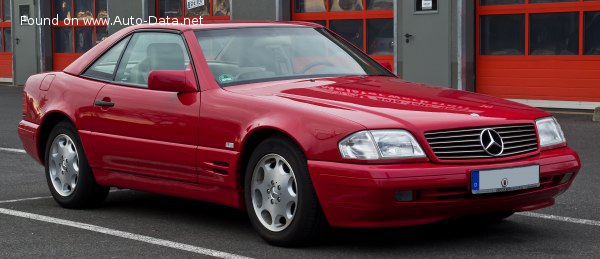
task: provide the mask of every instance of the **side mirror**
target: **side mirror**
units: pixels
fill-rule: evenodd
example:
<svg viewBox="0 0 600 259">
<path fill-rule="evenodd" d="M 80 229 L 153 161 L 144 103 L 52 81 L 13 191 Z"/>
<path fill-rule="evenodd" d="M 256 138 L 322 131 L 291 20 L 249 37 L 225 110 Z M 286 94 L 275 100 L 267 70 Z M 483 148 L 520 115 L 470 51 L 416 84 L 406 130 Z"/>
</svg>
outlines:
<svg viewBox="0 0 600 259">
<path fill-rule="evenodd" d="M 170 92 L 182 93 L 197 92 L 198 90 L 195 77 L 193 71 L 188 69 L 189 70 L 161 70 L 151 71 L 149 75 L 148 82 L 148 89 L 152 90 Z"/>
<path fill-rule="evenodd" d="M 387 69 L 388 71 L 393 72 L 393 69 L 391 63 L 386 61 L 387 62 L 379 62 L 380 64 L 381 65 Z"/>
</svg>

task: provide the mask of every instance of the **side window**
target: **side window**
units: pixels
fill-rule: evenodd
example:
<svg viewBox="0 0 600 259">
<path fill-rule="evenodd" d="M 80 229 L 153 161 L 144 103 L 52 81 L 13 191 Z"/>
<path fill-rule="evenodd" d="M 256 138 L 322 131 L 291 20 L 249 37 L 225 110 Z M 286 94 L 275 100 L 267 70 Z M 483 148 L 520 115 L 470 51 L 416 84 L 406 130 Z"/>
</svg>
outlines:
<svg viewBox="0 0 600 259">
<path fill-rule="evenodd" d="M 83 75 L 85 76 L 102 80 L 112 80 L 115 72 L 118 61 L 128 42 L 131 37 L 121 40 L 117 45 L 113 46 L 110 50 L 106 52 L 89 68 L 85 71 Z"/>
<path fill-rule="evenodd" d="M 185 70 L 189 64 L 189 57 L 183 39 L 179 34 L 159 32 L 141 32 L 133 35 L 130 43 L 124 53 L 115 77 L 115 81 L 142 87 L 147 87 L 148 77 L 151 71 L 158 70 Z"/>
</svg>

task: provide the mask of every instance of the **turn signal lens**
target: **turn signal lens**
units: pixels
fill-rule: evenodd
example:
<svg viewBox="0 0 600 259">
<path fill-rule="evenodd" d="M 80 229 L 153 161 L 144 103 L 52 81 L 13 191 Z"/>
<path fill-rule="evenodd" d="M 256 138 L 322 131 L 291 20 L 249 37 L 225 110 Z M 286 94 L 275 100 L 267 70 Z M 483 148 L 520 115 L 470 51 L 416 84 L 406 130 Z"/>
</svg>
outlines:
<svg viewBox="0 0 600 259">
<path fill-rule="evenodd" d="M 339 143 L 339 147 L 342 157 L 352 159 L 358 159 L 371 160 L 378 159 L 379 155 L 372 138 L 370 132 L 366 131 L 362 131 L 349 136 L 343 140 Z"/>
</svg>

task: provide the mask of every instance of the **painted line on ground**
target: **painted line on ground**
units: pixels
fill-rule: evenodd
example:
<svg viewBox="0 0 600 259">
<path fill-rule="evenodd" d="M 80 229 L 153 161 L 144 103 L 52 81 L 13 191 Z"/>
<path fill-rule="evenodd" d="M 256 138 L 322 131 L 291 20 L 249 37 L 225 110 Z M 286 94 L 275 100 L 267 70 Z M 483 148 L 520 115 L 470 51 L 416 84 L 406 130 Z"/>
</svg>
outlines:
<svg viewBox="0 0 600 259">
<path fill-rule="evenodd" d="M 22 149 L 6 148 L 0 148 L 0 151 L 6 152 L 15 153 L 25 154 L 26 152 L 26 151 Z"/>
<path fill-rule="evenodd" d="M 518 215 L 535 218 L 551 220 L 579 224 L 594 226 L 599 226 L 600 228 L 600 221 L 591 220 L 585 219 L 581 219 L 569 217 L 560 216 L 545 214 L 530 212 L 522 212 L 516 214 Z"/>
<path fill-rule="evenodd" d="M 67 220 L 51 217 L 36 214 L 13 210 L 0 208 L 0 214 L 8 215 L 38 221 L 71 227 L 108 235 L 146 243 L 184 251 L 218 258 L 237 259 L 250 259 L 248 257 L 206 248 L 194 246 L 167 240 L 131 233 L 89 224 Z"/>
<path fill-rule="evenodd" d="M 13 203 L 24 201 L 38 200 L 43 199 L 48 199 L 53 197 L 51 196 L 43 196 L 45 197 L 40 197 L 24 198 L 20 199 L 6 200 L 0 201 L 0 204 Z"/>
<path fill-rule="evenodd" d="M 0 203 L 1 204 L 11 203 L 15 203 L 24 201 L 28 201 L 44 199 L 49 199 L 54 197 L 50 196 L 44 196 L 42 197 L 36 197 L 26 198 L 7 200 L 1 200 Z M 131 191 L 128 189 L 113 189 L 108 192 L 110 193 L 120 192 L 127 191 Z"/>
</svg>

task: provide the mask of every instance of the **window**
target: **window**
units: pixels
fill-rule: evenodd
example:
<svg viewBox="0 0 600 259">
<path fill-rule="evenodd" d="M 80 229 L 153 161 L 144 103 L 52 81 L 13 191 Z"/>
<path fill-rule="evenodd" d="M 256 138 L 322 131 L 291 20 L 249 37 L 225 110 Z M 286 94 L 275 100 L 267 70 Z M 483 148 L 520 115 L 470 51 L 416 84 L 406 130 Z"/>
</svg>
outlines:
<svg viewBox="0 0 600 259">
<path fill-rule="evenodd" d="M 326 10 L 326 4 L 325 0 L 296 0 L 295 3 L 295 11 L 299 13 L 320 12 L 325 12 Z"/>
<path fill-rule="evenodd" d="M 93 37 L 93 27 L 76 27 L 75 29 L 76 41 L 76 52 L 79 53 L 83 53 L 87 51 L 93 47 L 94 46 Z"/>
<path fill-rule="evenodd" d="M 394 55 L 394 38 L 393 27 L 394 29 L 393 19 L 372 19 L 367 21 L 367 54 L 374 55 Z"/>
<path fill-rule="evenodd" d="M 57 14 L 58 15 L 58 19 L 61 20 L 73 18 L 72 13 L 72 0 L 54 0 L 54 11 L 55 15 L 53 16 L 54 18 Z"/>
<path fill-rule="evenodd" d="M 96 44 L 97 44 L 104 40 L 108 37 L 108 32 L 106 27 L 96 27 Z"/>
<path fill-rule="evenodd" d="M 579 14 L 575 12 L 571 13 L 556 13 L 530 14 L 530 55 L 579 55 Z"/>
<path fill-rule="evenodd" d="M 7 21 L 11 21 L 12 12 L 12 8 L 10 2 L 10 0 L 3 0 L 3 6 L 4 14 L 3 20 L 9 22 Z"/>
<path fill-rule="evenodd" d="M 230 9 L 230 4 L 229 0 L 213 0 L 214 5 L 213 6 L 213 16 L 230 16 L 230 12 L 231 8 Z"/>
<path fill-rule="evenodd" d="M 147 87 L 148 77 L 151 71 L 156 70 L 185 70 L 189 63 L 189 58 L 184 41 L 179 34 L 155 32 L 143 32 L 134 34 L 121 60 L 115 77 L 115 81 L 142 87 Z"/>
<path fill-rule="evenodd" d="M 12 8 L 11 10 L 10 0 L 0 0 L 0 8 L 3 8 L 3 11 L 0 11 L 0 22 L 3 21 L 5 22 L 0 23 L 0 53 L 5 52 L 3 53 L 8 53 L 12 52 L 11 21 L 11 14 Z M 7 62 L 12 63 L 12 59 L 8 58 L 0 61 L 1 62 Z M 6 66 L 6 63 L 1 65 Z M 2 75 L 5 76 L 7 75 Z"/>
<path fill-rule="evenodd" d="M 334 12 L 343 11 L 359 11 L 363 10 L 363 7 L 362 0 L 330 0 L 330 11 Z"/>
<path fill-rule="evenodd" d="M 585 12 L 584 31 L 584 55 L 600 55 L 600 11 L 596 12 Z"/>
<path fill-rule="evenodd" d="M 357 47 L 363 49 L 363 31 L 362 20 L 335 20 L 330 22 L 330 29 L 336 33 L 343 37 L 349 41 Z"/>
<path fill-rule="evenodd" d="M 481 0 L 480 3 L 482 6 L 491 5 L 501 5 L 518 4 L 524 4 L 525 2 L 525 0 Z"/>
<path fill-rule="evenodd" d="M 84 20 L 87 19 L 93 19 L 94 17 L 92 12 L 93 10 L 93 0 L 75 0 L 75 18 Z"/>
<path fill-rule="evenodd" d="M 314 21 L 310 21 L 310 22 L 318 24 L 323 26 L 326 27 L 327 25 L 326 26 L 326 21 L 320 20 L 316 20 Z"/>
<path fill-rule="evenodd" d="M 393 6 L 394 6 L 393 0 L 367 0 L 367 10 L 393 10 Z"/>
<path fill-rule="evenodd" d="M 122 40 L 101 56 L 83 75 L 86 76 L 102 80 L 113 80 L 113 77 L 118 61 L 128 42 L 130 37 Z"/>
<path fill-rule="evenodd" d="M 11 28 L 4 28 L 4 42 L 5 52 L 12 52 L 12 37 Z"/>
<path fill-rule="evenodd" d="M 204 1 L 204 5 L 190 8 L 187 5 L 186 7 L 185 16 L 188 17 L 197 17 L 210 15 L 210 2 L 208 1 Z"/>
<path fill-rule="evenodd" d="M 481 50 L 481 55 L 524 55 L 525 49 L 525 16 L 521 14 L 513 14 L 509 15 L 491 15 L 481 16 L 480 34 L 481 40 L 480 46 Z"/>
<path fill-rule="evenodd" d="M 96 17 L 99 19 L 104 19 L 108 18 L 108 9 L 107 0 L 96 0 Z"/>
<path fill-rule="evenodd" d="M 365 52 L 370 54 L 375 59 L 380 62 L 394 63 L 394 43 L 393 39 L 395 34 L 393 21 L 394 17 L 394 4 L 399 0 L 292 0 L 294 7 L 292 10 L 292 20 L 297 21 L 307 21 L 320 24 L 326 27 L 340 35 Z"/>
<path fill-rule="evenodd" d="M 157 0 L 157 13 L 158 17 L 180 18 L 185 17 L 202 17 L 207 20 L 215 19 L 220 20 L 227 19 L 230 15 L 231 10 L 230 5 L 230 0 L 204 0 L 204 4 L 200 6 L 188 6 L 186 0 Z"/>
<path fill-rule="evenodd" d="M 391 75 L 365 55 L 355 50 L 339 37 L 335 37 L 323 29 L 318 29 L 302 27 L 264 27 L 260 28 L 223 29 L 215 30 L 196 30 L 196 36 L 216 82 L 222 86 L 228 86 L 253 82 L 261 82 L 297 78 L 307 78 L 323 76 L 373 75 L 391 76 Z"/>
<path fill-rule="evenodd" d="M 19 17 L 23 17 L 30 18 L 31 16 L 30 10 L 30 6 L 28 5 L 19 5 Z"/>
<path fill-rule="evenodd" d="M 59 53 L 68 53 L 73 52 L 73 43 L 72 28 L 70 27 L 55 27 L 54 30 L 54 52 Z"/>
<path fill-rule="evenodd" d="M 182 16 L 182 2 L 179 0 L 159 0 L 158 4 L 159 4 L 158 12 L 160 17 L 177 17 Z"/>
<path fill-rule="evenodd" d="M 54 36 L 54 53 L 59 53 L 63 54 L 70 53 L 84 53 L 90 49 L 96 44 L 108 37 L 107 28 L 100 22 L 94 22 L 94 26 L 85 23 L 83 20 L 98 19 L 104 19 L 108 18 L 107 0 L 53 0 L 53 17 L 59 16 L 59 24 L 53 26 Z M 78 18 L 78 22 L 73 22 L 69 24 L 65 24 L 63 19 Z M 70 59 L 74 58 L 71 54 Z"/>
</svg>

